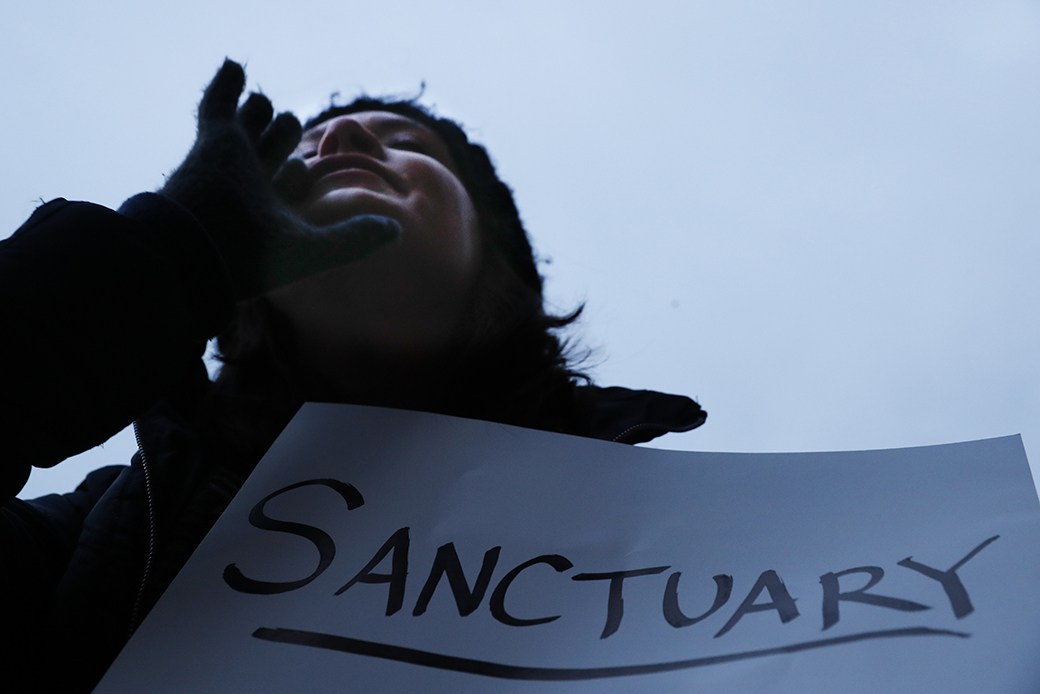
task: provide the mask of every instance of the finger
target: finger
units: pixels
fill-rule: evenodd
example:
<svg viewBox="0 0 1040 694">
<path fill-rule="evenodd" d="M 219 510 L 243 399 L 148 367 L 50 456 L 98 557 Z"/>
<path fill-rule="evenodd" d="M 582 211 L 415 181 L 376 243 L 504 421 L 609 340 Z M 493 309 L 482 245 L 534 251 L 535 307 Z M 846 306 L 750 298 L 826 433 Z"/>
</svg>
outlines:
<svg viewBox="0 0 1040 694">
<path fill-rule="evenodd" d="M 245 84 L 245 74 L 242 66 L 227 58 L 205 90 L 199 106 L 198 115 L 200 127 L 206 121 L 221 119 L 229 119 L 234 117 L 236 111 L 237 103 Z"/>
<path fill-rule="evenodd" d="M 299 121 L 292 113 L 285 112 L 279 114 L 265 129 L 259 139 L 257 150 L 262 163 L 269 172 L 274 172 L 280 167 L 299 144 L 302 134 L 302 127 Z"/>
<path fill-rule="evenodd" d="M 308 170 L 304 162 L 298 159 L 291 159 L 281 166 L 273 176 L 272 183 L 276 195 L 286 203 L 293 204 L 301 201 L 305 198 L 309 184 L 309 177 Z"/>
<path fill-rule="evenodd" d="M 257 142 L 271 121 L 274 111 L 270 101 L 266 96 L 253 91 L 245 102 L 238 110 L 236 116 L 237 121 L 244 130 L 251 141 Z"/>
<path fill-rule="evenodd" d="M 357 261 L 398 239 L 401 233 L 400 224 L 390 218 L 374 215 L 362 215 L 333 226 L 317 228 L 309 227 L 301 234 L 284 236 L 271 246 L 272 253 L 268 256 L 266 278 L 267 289 L 271 289 Z"/>
</svg>

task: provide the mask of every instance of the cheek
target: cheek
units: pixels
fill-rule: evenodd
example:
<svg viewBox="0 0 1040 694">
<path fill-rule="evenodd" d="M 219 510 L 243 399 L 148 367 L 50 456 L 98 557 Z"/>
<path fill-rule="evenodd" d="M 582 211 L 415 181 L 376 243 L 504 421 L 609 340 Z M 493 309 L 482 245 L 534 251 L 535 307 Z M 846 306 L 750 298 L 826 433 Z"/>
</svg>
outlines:
<svg viewBox="0 0 1040 694">
<path fill-rule="evenodd" d="M 471 273 L 475 271 L 482 253 L 481 240 L 481 227 L 479 217 L 469 196 L 463 191 L 459 204 L 458 251 L 460 258 L 470 269 Z"/>
<path fill-rule="evenodd" d="M 420 215 L 425 232 L 421 236 L 426 252 L 440 259 L 442 263 L 451 267 L 460 279 L 469 279 L 475 273 L 481 257 L 481 239 L 479 218 L 471 199 L 463 186 L 453 176 L 450 181 L 439 180 L 420 208 Z"/>
</svg>

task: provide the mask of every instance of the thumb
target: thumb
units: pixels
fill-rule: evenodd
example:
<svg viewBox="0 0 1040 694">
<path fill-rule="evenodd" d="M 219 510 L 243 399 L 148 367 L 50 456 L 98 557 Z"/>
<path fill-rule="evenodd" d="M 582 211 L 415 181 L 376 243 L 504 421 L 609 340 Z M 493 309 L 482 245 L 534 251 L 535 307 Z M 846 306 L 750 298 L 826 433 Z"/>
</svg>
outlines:
<svg viewBox="0 0 1040 694">
<path fill-rule="evenodd" d="M 306 195 L 309 179 L 307 168 L 303 161 L 296 159 L 290 159 L 280 166 L 274 175 L 272 181 L 273 188 L 280 199 L 289 204 L 302 201 Z"/>
<path fill-rule="evenodd" d="M 361 215 L 327 227 L 314 227 L 295 220 L 296 233 L 280 235 L 272 241 L 265 263 L 265 277 L 263 291 L 273 289 L 307 277 L 345 265 L 363 258 L 382 247 L 397 240 L 401 234 L 401 227 L 397 221 L 379 215 Z"/>
</svg>

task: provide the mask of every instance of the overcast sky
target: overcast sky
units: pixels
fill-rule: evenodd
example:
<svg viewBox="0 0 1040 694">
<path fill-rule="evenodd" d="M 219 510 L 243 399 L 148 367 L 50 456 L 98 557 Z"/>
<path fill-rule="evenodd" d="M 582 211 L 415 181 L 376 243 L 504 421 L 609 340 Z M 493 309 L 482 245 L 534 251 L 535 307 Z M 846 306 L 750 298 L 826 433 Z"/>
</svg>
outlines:
<svg viewBox="0 0 1040 694">
<path fill-rule="evenodd" d="M 548 298 L 562 311 L 588 303 L 577 339 L 594 350 L 590 370 L 597 383 L 678 392 L 696 397 L 710 414 L 703 429 L 662 439 L 662 447 L 727 451 L 807 451 L 914 446 L 1021 433 L 1036 467 L 1040 460 L 1040 3 L 1035 0 L 815 2 L 640 2 L 469 2 L 104 2 L 43 0 L 6 6 L 0 30 L 0 87 L 3 95 L 0 188 L 0 237 L 15 230 L 40 201 L 60 196 L 115 206 L 135 192 L 156 189 L 191 147 L 197 98 L 225 55 L 246 63 L 250 88 L 262 88 L 278 108 L 306 116 L 325 106 L 331 92 L 414 94 L 425 81 L 425 100 L 488 146 L 503 178 L 512 185 L 547 278 Z M 93 466 L 126 462 L 135 446 L 126 434 L 56 470 L 35 473 L 22 496 L 70 489 Z"/>
</svg>

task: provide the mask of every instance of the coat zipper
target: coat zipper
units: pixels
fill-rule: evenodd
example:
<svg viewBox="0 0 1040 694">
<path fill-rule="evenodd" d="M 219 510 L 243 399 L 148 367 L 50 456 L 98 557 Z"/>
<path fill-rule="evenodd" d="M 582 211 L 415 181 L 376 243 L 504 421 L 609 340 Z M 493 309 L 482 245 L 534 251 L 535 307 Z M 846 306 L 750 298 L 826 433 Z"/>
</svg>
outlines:
<svg viewBox="0 0 1040 694">
<path fill-rule="evenodd" d="M 646 428 L 662 429 L 668 433 L 672 433 L 676 431 L 674 428 L 670 428 L 660 424 L 654 423 L 644 422 L 630 426 L 617 435 L 611 440 L 614 442 L 621 442 L 631 432 Z"/>
<path fill-rule="evenodd" d="M 139 625 L 141 612 L 146 588 L 153 570 L 156 539 L 156 518 L 154 498 L 150 471 L 141 438 L 137 422 L 135 420 L 133 426 L 144 479 L 148 512 L 148 540 L 146 560 L 140 583 L 132 611 L 127 638 L 133 635 Z"/>
<path fill-rule="evenodd" d="M 685 428 L 679 428 L 658 423 L 652 422 L 644 422 L 630 426 L 610 440 L 616 442 L 623 443 L 625 438 L 631 433 L 643 429 L 654 429 L 666 433 L 681 433 L 689 431 L 701 425 L 699 424 L 693 427 Z"/>
</svg>

